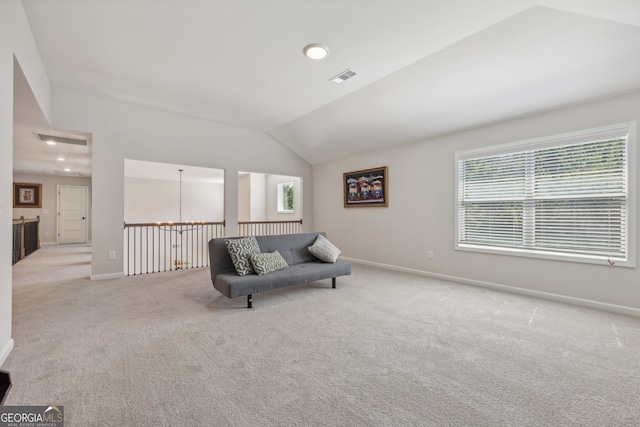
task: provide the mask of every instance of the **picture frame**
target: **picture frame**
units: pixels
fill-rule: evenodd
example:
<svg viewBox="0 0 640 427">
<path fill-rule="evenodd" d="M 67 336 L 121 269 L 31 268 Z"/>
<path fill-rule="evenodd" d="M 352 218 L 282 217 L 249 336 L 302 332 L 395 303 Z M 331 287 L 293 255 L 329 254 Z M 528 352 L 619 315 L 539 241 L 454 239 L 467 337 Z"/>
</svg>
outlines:
<svg viewBox="0 0 640 427">
<path fill-rule="evenodd" d="M 32 183 L 13 183 L 13 208 L 42 208 L 42 184 Z"/>
<path fill-rule="evenodd" d="M 387 207 L 389 202 L 388 195 L 388 166 L 343 173 L 343 184 L 344 192 L 343 199 L 345 208 L 356 207 Z"/>
</svg>

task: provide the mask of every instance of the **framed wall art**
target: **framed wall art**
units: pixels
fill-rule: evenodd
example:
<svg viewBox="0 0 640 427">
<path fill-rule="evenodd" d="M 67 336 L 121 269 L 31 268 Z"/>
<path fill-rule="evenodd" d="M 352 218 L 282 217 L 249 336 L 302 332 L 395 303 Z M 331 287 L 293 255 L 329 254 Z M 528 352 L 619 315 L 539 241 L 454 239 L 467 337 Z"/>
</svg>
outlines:
<svg viewBox="0 0 640 427">
<path fill-rule="evenodd" d="M 42 184 L 26 183 L 13 183 L 13 208 L 42 208 Z"/>
<path fill-rule="evenodd" d="M 388 168 L 386 166 L 376 168 L 344 173 L 343 175 L 344 197 L 344 207 L 361 207 L 388 206 Z"/>
</svg>

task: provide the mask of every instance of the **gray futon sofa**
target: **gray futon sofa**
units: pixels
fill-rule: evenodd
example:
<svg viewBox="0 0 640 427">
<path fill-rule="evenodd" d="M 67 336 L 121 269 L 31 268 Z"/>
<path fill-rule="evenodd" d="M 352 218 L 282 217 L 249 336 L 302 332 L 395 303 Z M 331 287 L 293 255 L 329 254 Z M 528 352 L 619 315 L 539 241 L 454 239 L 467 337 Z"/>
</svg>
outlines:
<svg viewBox="0 0 640 427">
<path fill-rule="evenodd" d="M 326 236 L 326 233 L 308 233 L 281 235 L 255 236 L 261 253 L 270 252 L 277 250 L 290 267 L 263 275 L 250 274 L 242 276 L 238 275 L 224 241 L 237 238 L 217 238 L 210 240 L 209 245 L 210 269 L 213 286 L 225 296 L 231 298 L 247 295 L 247 308 L 252 308 L 252 295 L 260 292 L 278 288 L 302 284 L 324 279 L 332 278 L 332 287 L 336 288 L 336 277 L 351 274 L 351 265 L 345 262 L 328 263 L 320 260 L 310 253 L 308 247 L 314 244 L 318 234 Z"/>
</svg>

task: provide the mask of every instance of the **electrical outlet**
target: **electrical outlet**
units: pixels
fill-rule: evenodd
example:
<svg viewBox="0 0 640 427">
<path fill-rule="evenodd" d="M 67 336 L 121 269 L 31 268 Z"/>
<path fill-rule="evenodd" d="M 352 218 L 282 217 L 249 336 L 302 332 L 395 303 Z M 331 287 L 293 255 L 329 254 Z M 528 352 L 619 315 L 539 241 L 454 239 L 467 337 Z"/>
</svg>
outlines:
<svg viewBox="0 0 640 427">
<path fill-rule="evenodd" d="M 428 259 L 430 259 L 430 260 L 434 259 L 434 252 L 431 250 L 429 250 L 427 256 L 428 254 Z"/>
<path fill-rule="evenodd" d="M 108 255 L 108 259 L 111 260 L 115 260 L 116 258 L 116 252 L 114 251 L 109 251 Z"/>
<path fill-rule="evenodd" d="M 44 237 L 48 237 L 49 236 L 49 232 L 46 231 L 42 234 L 44 234 Z"/>
</svg>

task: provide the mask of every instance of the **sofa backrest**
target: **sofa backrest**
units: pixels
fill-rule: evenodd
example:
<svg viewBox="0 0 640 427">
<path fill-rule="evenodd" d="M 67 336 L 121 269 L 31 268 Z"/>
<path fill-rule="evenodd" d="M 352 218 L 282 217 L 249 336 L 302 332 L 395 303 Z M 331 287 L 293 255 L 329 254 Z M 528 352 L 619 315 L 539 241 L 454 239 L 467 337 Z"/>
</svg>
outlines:
<svg viewBox="0 0 640 427">
<path fill-rule="evenodd" d="M 326 233 L 322 232 L 318 233 L 306 233 L 282 235 L 256 236 L 261 252 L 272 252 L 276 249 L 289 265 L 293 265 L 306 262 L 317 260 L 309 251 L 308 247 L 314 243 L 319 233 L 326 237 Z"/>
<path fill-rule="evenodd" d="M 319 233 L 326 237 L 326 232 L 321 232 L 317 233 L 307 233 L 280 235 L 255 236 L 261 252 L 272 252 L 276 250 L 279 252 L 289 265 L 293 265 L 306 262 L 317 260 L 309 251 L 308 247 L 314 243 Z M 225 240 L 241 238 L 239 237 L 229 237 L 227 238 L 216 238 L 209 241 L 209 250 L 211 277 L 213 280 L 217 274 L 236 271 L 226 246 Z"/>
</svg>

